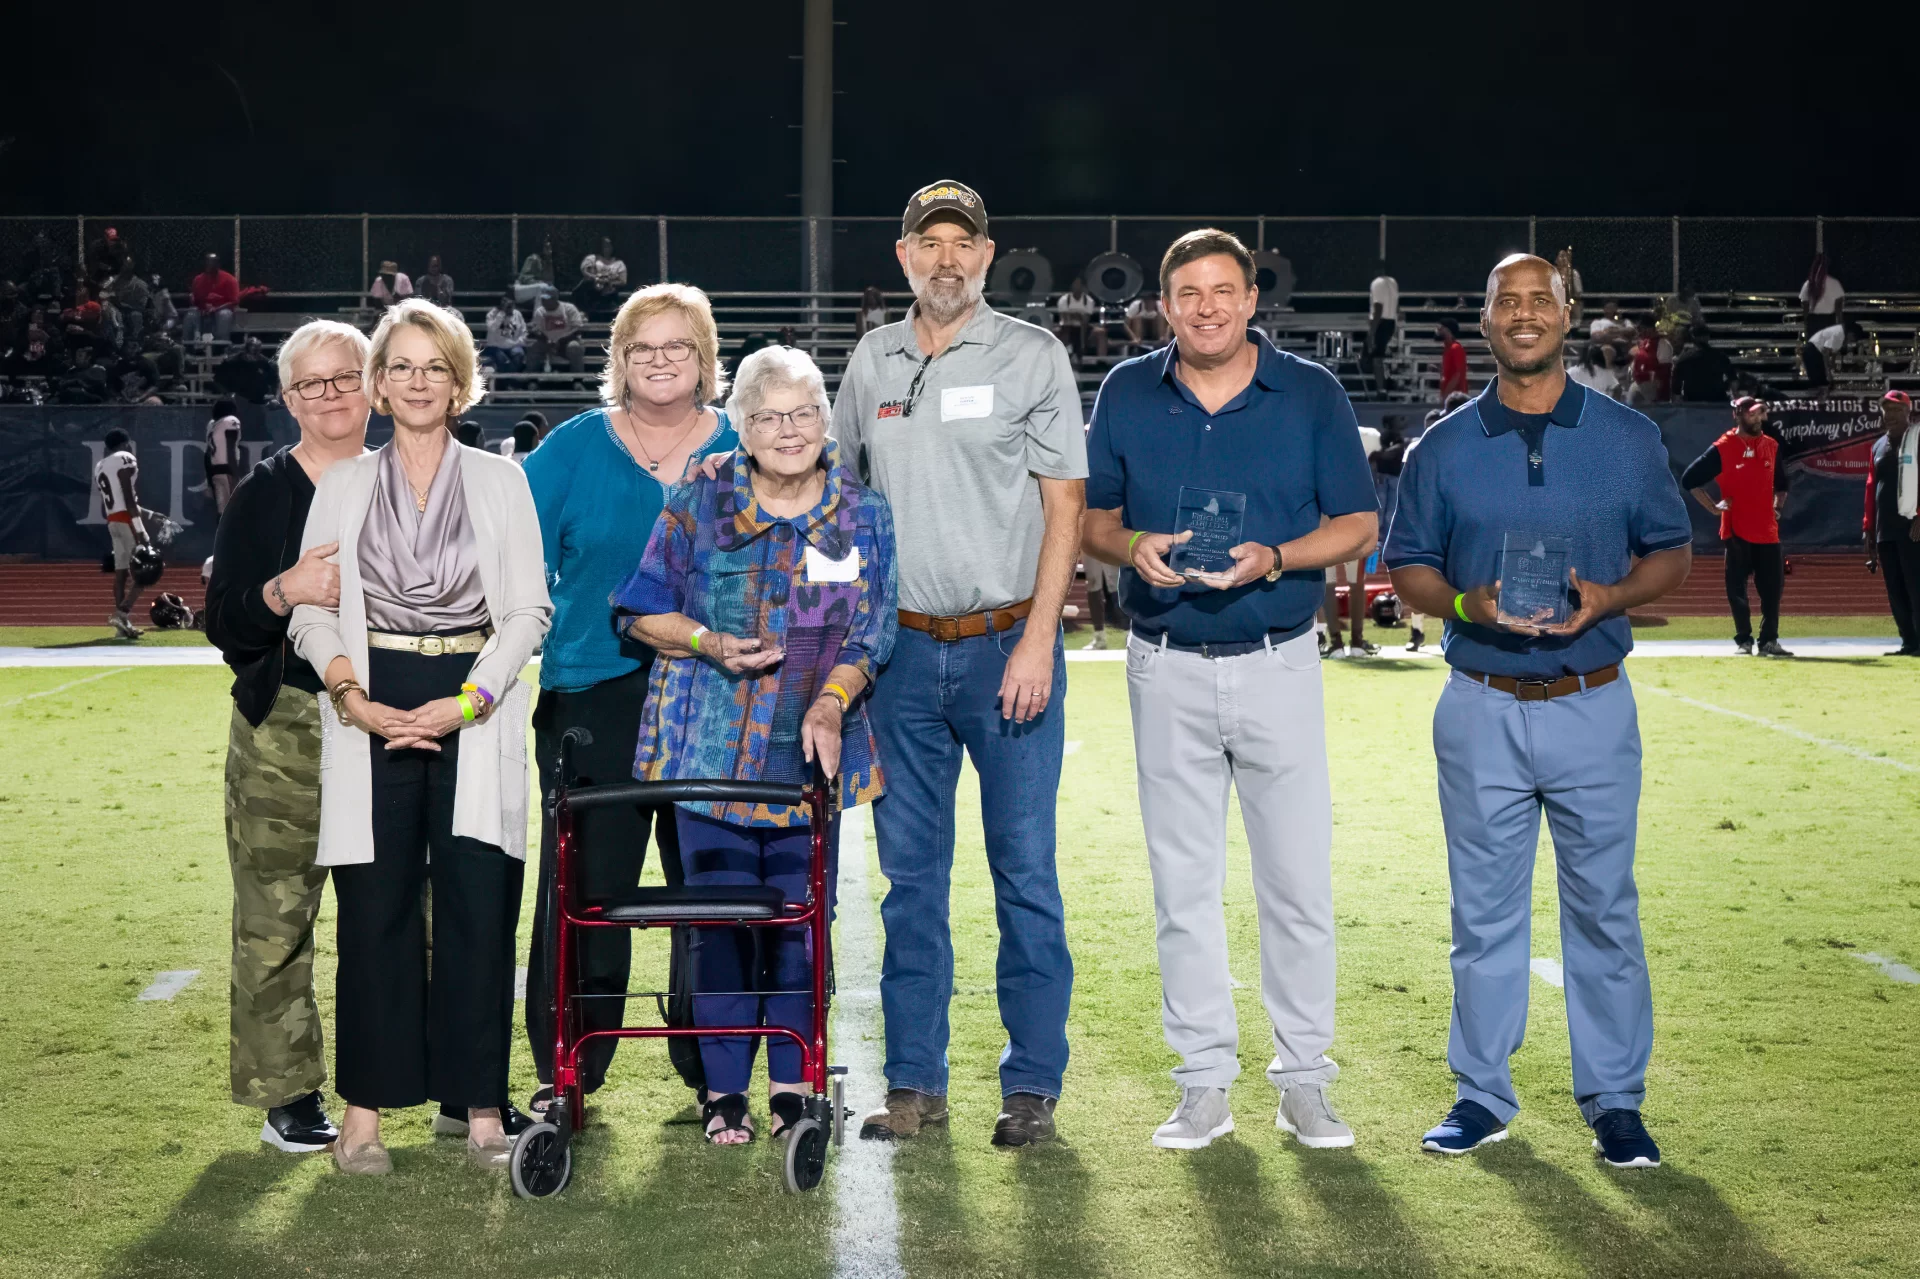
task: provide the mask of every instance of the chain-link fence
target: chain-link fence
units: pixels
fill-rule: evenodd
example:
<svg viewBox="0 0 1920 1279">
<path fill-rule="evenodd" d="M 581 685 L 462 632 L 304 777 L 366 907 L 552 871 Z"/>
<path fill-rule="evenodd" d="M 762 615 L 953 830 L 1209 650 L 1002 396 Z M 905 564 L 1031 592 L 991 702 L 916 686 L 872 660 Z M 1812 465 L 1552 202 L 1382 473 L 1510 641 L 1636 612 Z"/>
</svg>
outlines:
<svg viewBox="0 0 1920 1279">
<path fill-rule="evenodd" d="M 565 291 L 578 282 L 580 260 L 609 238 L 635 286 L 666 278 L 694 282 L 714 292 L 898 289 L 897 222 L 885 217 L 836 219 L 551 215 L 361 215 L 202 217 L 95 216 L 0 218 L 0 278 L 24 282 L 54 267 L 68 279 L 109 225 L 129 244 L 139 269 L 182 291 L 209 251 L 251 285 L 281 296 L 358 295 L 383 259 L 417 275 L 437 253 L 464 293 L 495 291 L 511 283 L 527 256 L 550 249 L 555 284 Z M 1673 291 L 1793 293 L 1815 252 L 1826 251 L 1831 271 L 1853 292 L 1920 293 L 1920 219 L 1821 218 L 1441 217 L 1312 217 L 1241 215 L 1201 218 L 1007 215 L 992 223 L 1000 253 L 1029 250 L 1046 257 L 1060 290 L 1096 256 L 1114 249 L 1134 257 L 1150 281 L 1168 242 L 1202 224 L 1220 227 L 1292 261 L 1299 296 L 1363 295 L 1382 258 L 1406 292 L 1475 295 L 1500 255 L 1527 248 L 1548 257 L 1569 247 L 1588 293 L 1653 294 Z"/>
</svg>

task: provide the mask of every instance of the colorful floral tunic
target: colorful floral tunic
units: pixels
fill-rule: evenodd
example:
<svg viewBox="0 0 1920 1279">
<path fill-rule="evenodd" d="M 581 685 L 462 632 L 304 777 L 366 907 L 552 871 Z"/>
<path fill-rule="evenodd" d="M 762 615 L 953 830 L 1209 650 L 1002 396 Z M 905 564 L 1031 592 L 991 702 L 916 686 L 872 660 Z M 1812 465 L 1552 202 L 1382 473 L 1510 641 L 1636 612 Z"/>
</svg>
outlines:
<svg viewBox="0 0 1920 1279">
<path fill-rule="evenodd" d="M 836 445 L 828 440 L 820 462 L 828 474 L 819 504 L 792 519 L 763 514 L 752 495 L 750 459 L 741 448 L 713 482 L 700 477 L 669 494 L 638 569 L 610 599 L 620 627 L 631 617 L 680 612 L 715 630 L 780 646 L 785 659 L 766 674 L 736 675 L 701 657 L 661 658 L 653 664 L 633 775 L 639 780 L 726 779 L 803 784 L 811 775 L 800 742 L 801 722 L 836 665 L 851 665 L 872 682 L 890 655 L 897 630 L 894 532 L 889 505 L 837 463 Z M 840 773 L 833 793 L 837 809 L 873 801 L 884 792 L 883 776 L 863 694 L 844 716 Z M 735 824 L 779 827 L 807 824 L 806 809 L 776 805 L 688 803 L 688 810 Z"/>
</svg>

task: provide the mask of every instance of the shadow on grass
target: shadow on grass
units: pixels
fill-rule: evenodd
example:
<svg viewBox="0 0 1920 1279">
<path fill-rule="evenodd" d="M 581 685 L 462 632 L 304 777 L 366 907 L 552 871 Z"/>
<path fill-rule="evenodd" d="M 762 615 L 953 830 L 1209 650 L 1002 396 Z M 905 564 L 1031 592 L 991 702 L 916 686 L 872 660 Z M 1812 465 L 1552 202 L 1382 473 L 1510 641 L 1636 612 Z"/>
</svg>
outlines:
<svg viewBox="0 0 1920 1279">
<path fill-rule="evenodd" d="M 974 1245 L 981 1232 L 961 1201 L 960 1181 L 948 1128 L 927 1129 L 899 1146 L 892 1163 L 900 1226 L 900 1258 L 907 1273 L 918 1276 L 953 1275 L 970 1276 L 989 1273 L 988 1263 Z M 1005 1237 L 1003 1228 L 986 1232 L 992 1237 Z"/>
<path fill-rule="evenodd" d="M 1609 1172 L 1629 1199 L 1657 1223 L 1649 1230 L 1612 1212 L 1566 1171 L 1537 1157 L 1524 1139 L 1511 1139 L 1476 1155 L 1484 1167 L 1509 1182 L 1515 1199 L 1541 1232 L 1555 1240 L 1560 1250 L 1588 1273 L 1624 1276 L 1738 1276 L 1742 1279 L 1791 1279 L 1797 1272 L 1773 1254 L 1709 1183 L 1666 1164 L 1661 1169 Z"/>
<path fill-rule="evenodd" d="M 1210 1218 L 1215 1256 L 1222 1272 L 1234 1275 L 1262 1275 L 1299 1260 L 1290 1237 L 1289 1224 L 1271 1187 L 1263 1186 L 1258 1155 L 1237 1140 L 1228 1139 L 1191 1153 L 1186 1160 L 1198 1199 Z"/>
<path fill-rule="evenodd" d="M 1006 1155 L 1015 1161 L 1015 1178 L 1031 1217 L 1020 1232 L 1025 1262 L 1021 1272 L 1032 1275 L 1113 1274 L 1102 1238 L 1089 1227 L 1087 1216 L 1091 1180 L 1076 1151 L 1063 1140 Z"/>
<path fill-rule="evenodd" d="M 1381 1185 L 1373 1168 L 1356 1156 L 1353 1150 L 1315 1150 L 1295 1145 L 1301 1180 L 1319 1201 L 1341 1238 L 1340 1270 L 1345 1273 L 1357 1268 L 1367 1273 L 1428 1277 L 1441 1273 L 1422 1246 L 1418 1234 L 1409 1226 L 1392 1195 Z"/>
</svg>

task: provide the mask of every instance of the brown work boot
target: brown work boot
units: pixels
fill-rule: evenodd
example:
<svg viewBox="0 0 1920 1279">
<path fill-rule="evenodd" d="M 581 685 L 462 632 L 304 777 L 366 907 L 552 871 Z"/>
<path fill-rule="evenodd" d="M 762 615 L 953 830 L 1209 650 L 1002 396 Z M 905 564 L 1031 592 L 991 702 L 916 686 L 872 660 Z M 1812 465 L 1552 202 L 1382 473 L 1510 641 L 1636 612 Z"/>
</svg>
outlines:
<svg viewBox="0 0 1920 1279">
<path fill-rule="evenodd" d="M 1056 1099 L 1029 1093 L 1012 1093 L 1003 1097 L 1002 1111 L 997 1118 L 991 1141 L 994 1146 L 1016 1148 L 1052 1140 L 1055 1135 L 1054 1112 Z"/>
<path fill-rule="evenodd" d="M 914 1137 L 925 1126 L 946 1124 L 948 1119 L 947 1098 L 902 1088 L 888 1090 L 884 1105 L 863 1117 L 859 1135 L 861 1139 L 886 1141 Z"/>
</svg>

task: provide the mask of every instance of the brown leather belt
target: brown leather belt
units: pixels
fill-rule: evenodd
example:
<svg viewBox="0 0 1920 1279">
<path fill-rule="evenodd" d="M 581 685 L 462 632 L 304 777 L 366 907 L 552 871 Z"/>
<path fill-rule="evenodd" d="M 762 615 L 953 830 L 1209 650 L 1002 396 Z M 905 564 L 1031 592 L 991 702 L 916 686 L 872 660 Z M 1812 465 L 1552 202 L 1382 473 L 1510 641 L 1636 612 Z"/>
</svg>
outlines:
<svg viewBox="0 0 1920 1279">
<path fill-rule="evenodd" d="M 938 617 L 902 609 L 897 612 L 900 626 L 927 633 L 940 642 L 946 643 L 987 634 L 991 618 L 991 629 L 996 632 L 1009 630 L 1016 622 L 1030 615 L 1033 601 L 1030 597 L 1005 608 L 955 617 Z"/>
<path fill-rule="evenodd" d="M 1554 681 L 1528 680 L 1463 670 L 1458 673 L 1494 689 L 1511 694 L 1521 701 L 1541 701 L 1569 695 L 1608 684 L 1619 678 L 1621 673 L 1619 665 L 1614 664 L 1583 675 L 1570 675 Z"/>
</svg>

